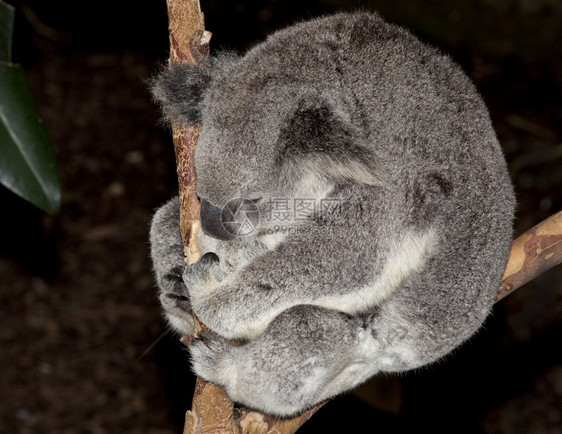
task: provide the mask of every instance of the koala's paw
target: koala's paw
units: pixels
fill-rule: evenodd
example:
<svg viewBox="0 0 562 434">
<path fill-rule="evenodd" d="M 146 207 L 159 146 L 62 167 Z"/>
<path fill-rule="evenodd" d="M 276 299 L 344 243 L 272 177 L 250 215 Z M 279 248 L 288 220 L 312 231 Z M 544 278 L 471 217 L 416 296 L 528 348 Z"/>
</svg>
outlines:
<svg viewBox="0 0 562 434">
<path fill-rule="evenodd" d="M 192 369 L 196 375 L 207 380 L 220 385 L 225 386 L 225 379 L 231 379 L 235 378 L 232 371 L 235 369 L 235 365 L 231 362 L 231 351 L 237 348 L 223 338 L 211 332 L 205 331 L 198 332 L 197 338 L 193 340 L 190 346 Z"/>
<path fill-rule="evenodd" d="M 220 266 L 220 262 L 218 256 L 214 253 L 210 252 L 203 255 L 199 261 L 191 265 L 184 270 L 182 277 L 185 285 L 189 293 L 191 298 L 196 300 L 212 293 L 224 279 L 225 275 Z"/>
<path fill-rule="evenodd" d="M 182 271 L 181 267 L 176 267 L 160 279 L 160 301 L 164 311 L 165 315 L 173 329 L 184 335 L 194 333 L 194 322 L 192 316 L 192 308 L 187 289 L 183 282 L 182 275 Z"/>
<path fill-rule="evenodd" d="M 182 278 L 182 270 L 180 267 L 176 267 L 167 274 L 162 277 L 161 282 L 161 287 L 160 296 L 162 304 L 166 307 L 178 308 L 188 313 L 191 313 L 191 305 L 188 292 Z"/>
</svg>

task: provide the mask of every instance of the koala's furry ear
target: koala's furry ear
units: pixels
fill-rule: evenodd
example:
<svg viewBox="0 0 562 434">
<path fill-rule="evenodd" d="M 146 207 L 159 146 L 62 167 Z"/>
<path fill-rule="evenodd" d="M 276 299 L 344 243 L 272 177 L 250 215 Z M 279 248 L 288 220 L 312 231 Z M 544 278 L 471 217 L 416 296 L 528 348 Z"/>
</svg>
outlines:
<svg viewBox="0 0 562 434">
<path fill-rule="evenodd" d="M 216 65 L 216 60 L 211 58 L 203 61 L 198 65 L 178 64 L 174 64 L 170 67 L 166 64 L 153 79 L 151 83 L 151 88 L 154 99 L 160 104 L 165 120 L 168 122 L 174 121 L 184 125 L 192 125 L 201 121 L 201 112 L 203 96 L 205 91 L 209 86 L 211 82 L 213 69 Z"/>
<path fill-rule="evenodd" d="M 315 104 L 301 103 L 297 109 L 281 129 L 278 162 L 287 179 L 294 179 L 303 175 L 313 173 L 325 178 L 336 184 L 342 184 L 351 182 L 379 186 L 385 186 L 385 180 L 383 164 L 373 151 L 361 143 L 362 139 L 330 106 L 328 102 L 320 102 Z"/>
</svg>

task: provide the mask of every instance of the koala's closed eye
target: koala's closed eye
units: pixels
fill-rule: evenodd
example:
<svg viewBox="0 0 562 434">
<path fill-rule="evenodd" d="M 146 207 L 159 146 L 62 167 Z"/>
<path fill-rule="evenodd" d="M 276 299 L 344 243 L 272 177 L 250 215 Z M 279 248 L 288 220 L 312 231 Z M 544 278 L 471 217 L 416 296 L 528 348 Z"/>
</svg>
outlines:
<svg viewBox="0 0 562 434">
<path fill-rule="evenodd" d="M 197 237 L 203 260 L 184 268 L 177 198 L 156 212 L 151 229 L 151 249 L 162 305 L 171 326 L 183 334 L 192 331 L 191 309 L 213 333 L 191 343 L 192 367 L 197 374 L 224 387 L 233 400 L 266 413 L 287 416 L 350 389 L 379 372 L 409 370 L 437 360 L 461 344 L 479 328 L 493 304 L 510 247 L 514 197 L 506 166 L 485 106 L 469 79 L 451 60 L 401 28 L 389 24 L 373 13 L 338 14 L 298 24 L 276 33 L 243 56 L 217 55 L 198 66 L 180 66 L 164 71 L 155 79 L 153 93 L 163 108 L 165 119 L 186 124 L 200 122 L 202 129 L 195 155 L 198 194 L 202 199 L 200 232 Z M 232 346 L 224 338 L 239 340 L 244 345 Z"/>
</svg>

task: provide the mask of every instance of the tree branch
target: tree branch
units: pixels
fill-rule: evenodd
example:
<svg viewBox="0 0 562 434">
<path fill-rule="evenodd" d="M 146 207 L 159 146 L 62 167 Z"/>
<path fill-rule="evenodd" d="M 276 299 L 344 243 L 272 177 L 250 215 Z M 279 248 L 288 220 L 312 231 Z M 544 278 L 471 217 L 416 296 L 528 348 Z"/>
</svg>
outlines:
<svg viewBox="0 0 562 434">
<path fill-rule="evenodd" d="M 193 160 L 195 148 L 201 128 L 197 125 L 186 127 L 178 125 L 172 126 L 178 176 L 180 207 L 180 227 L 187 265 L 196 262 L 199 258 L 196 236 L 199 226 L 199 203 L 196 192 L 196 178 Z M 204 29 L 204 23 L 198 0 L 171 0 L 167 1 L 169 20 L 170 56 L 169 63 L 186 63 L 195 65 L 209 54 L 209 42 L 212 35 Z"/>
<path fill-rule="evenodd" d="M 510 255 L 501 283 L 497 301 L 502 299 L 518 288 L 554 266 L 562 262 L 562 210 L 538 224 L 517 238 L 512 244 Z"/>
</svg>

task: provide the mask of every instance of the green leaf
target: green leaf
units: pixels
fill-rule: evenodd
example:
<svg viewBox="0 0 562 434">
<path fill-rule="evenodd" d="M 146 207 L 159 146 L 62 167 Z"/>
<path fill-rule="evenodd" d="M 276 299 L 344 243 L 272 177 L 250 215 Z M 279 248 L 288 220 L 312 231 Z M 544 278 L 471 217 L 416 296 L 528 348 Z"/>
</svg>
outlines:
<svg viewBox="0 0 562 434">
<path fill-rule="evenodd" d="M 53 150 L 44 126 L 39 116 L 23 70 L 19 66 L 11 64 L 11 52 L 14 17 L 14 8 L 0 0 L 0 183 L 38 207 L 52 214 L 58 213 L 60 209 L 61 192 L 57 166 Z"/>
<path fill-rule="evenodd" d="M 11 6 L 1 1 L 0 2 L 0 61 L 9 62 L 11 61 L 11 54 L 12 38 L 14 18 L 14 8 Z"/>
<path fill-rule="evenodd" d="M 0 182 L 15 193 L 42 209 L 52 214 L 59 213 L 61 196 L 60 184 L 55 156 L 45 128 L 40 118 L 22 68 L 16 65 L 0 63 Z"/>
</svg>

